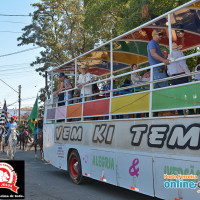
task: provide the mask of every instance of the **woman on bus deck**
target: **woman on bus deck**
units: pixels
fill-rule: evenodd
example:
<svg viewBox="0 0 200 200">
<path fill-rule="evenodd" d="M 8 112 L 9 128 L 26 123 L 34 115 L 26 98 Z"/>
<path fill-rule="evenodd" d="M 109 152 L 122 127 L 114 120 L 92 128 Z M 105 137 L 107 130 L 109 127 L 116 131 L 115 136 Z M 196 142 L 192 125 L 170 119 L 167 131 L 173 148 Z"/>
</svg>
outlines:
<svg viewBox="0 0 200 200">
<path fill-rule="evenodd" d="M 140 84 L 141 79 L 142 79 L 138 72 L 134 73 L 132 73 L 131 76 L 131 78 L 133 85 L 137 85 Z M 137 64 L 133 64 L 131 67 L 132 72 L 133 71 L 138 70 Z"/>
</svg>

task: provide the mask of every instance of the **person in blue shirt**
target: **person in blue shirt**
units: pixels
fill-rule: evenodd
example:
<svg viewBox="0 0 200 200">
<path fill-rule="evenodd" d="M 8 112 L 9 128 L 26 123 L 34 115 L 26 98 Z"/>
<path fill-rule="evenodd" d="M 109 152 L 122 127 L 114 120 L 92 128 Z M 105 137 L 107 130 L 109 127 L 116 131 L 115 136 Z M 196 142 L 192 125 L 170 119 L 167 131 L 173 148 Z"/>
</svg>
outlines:
<svg viewBox="0 0 200 200">
<path fill-rule="evenodd" d="M 34 142 L 37 142 L 37 137 L 39 132 L 42 131 L 43 126 L 43 122 L 44 121 L 40 120 L 36 123 L 36 130 L 34 134 Z"/>
<path fill-rule="evenodd" d="M 104 85 L 103 88 L 104 91 L 108 91 L 111 90 L 111 80 L 109 80 L 108 79 L 107 84 Z M 120 92 L 117 91 L 113 92 L 113 95 L 118 95 L 119 93 Z M 110 95 L 110 93 L 105 93 L 105 97 L 109 97 Z M 114 85 L 113 83 L 113 89 L 116 89 Z M 113 82 L 115 81 L 114 79 Z"/>
<path fill-rule="evenodd" d="M 162 33 L 159 29 L 155 29 L 154 31 L 153 29 L 152 35 L 153 39 L 148 43 L 147 47 L 148 57 L 150 65 L 153 65 L 158 64 L 164 62 L 162 63 L 166 64 L 158 67 L 155 67 L 153 71 L 153 79 L 156 80 L 164 78 L 167 78 L 167 75 L 165 71 L 165 65 L 168 65 L 170 62 L 171 61 L 167 59 L 167 55 L 164 56 L 161 51 L 159 44 L 158 44 L 162 39 L 163 34 Z M 154 84 L 154 88 L 159 88 L 168 86 L 168 81 L 162 81 L 164 82 L 159 82 Z"/>
<path fill-rule="evenodd" d="M 37 144 L 37 139 L 38 141 L 37 137 L 40 131 L 42 131 L 43 125 L 43 120 L 39 120 L 35 125 L 35 131 L 33 131 L 34 135 L 34 142 L 29 146 L 28 150 L 29 150 L 35 145 L 33 144 Z M 35 121 L 35 119 L 32 120 Z"/>
<path fill-rule="evenodd" d="M 11 130 L 11 128 L 15 127 L 16 129 L 17 127 L 17 123 L 15 122 L 13 117 L 11 117 L 11 120 L 6 126 L 8 129 L 7 133 L 5 137 L 5 142 L 7 145 L 7 140 L 10 134 Z"/>
</svg>

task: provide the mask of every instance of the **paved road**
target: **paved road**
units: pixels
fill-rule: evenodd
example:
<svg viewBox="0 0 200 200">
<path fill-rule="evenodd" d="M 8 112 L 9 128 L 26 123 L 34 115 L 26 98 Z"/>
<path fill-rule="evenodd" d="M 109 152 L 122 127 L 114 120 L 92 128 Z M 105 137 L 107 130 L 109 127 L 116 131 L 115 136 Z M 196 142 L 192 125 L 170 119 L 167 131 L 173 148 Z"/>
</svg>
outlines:
<svg viewBox="0 0 200 200">
<path fill-rule="evenodd" d="M 34 160 L 34 151 L 30 151 L 26 152 L 18 150 L 16 156 L 16 160 L 25 160 L 25 199 L 30 200 L 83 200 L 153 200 L 157 200 L 159 199 L 147 196 L 134 192 L 118 187 L 114 186 L 104 183 L 98 181 L 90 180 L 86 183 L 82 185 L 76 185 L 72 183 L 67 172 L 62 170 L 57 169 L 46 162 L 42 162 L 41 160 Z M 0 153 L 0 159 L 6 159 L 6 154 Z M 38 156 L 39 158 L 39 151 Z"/>
</svg>

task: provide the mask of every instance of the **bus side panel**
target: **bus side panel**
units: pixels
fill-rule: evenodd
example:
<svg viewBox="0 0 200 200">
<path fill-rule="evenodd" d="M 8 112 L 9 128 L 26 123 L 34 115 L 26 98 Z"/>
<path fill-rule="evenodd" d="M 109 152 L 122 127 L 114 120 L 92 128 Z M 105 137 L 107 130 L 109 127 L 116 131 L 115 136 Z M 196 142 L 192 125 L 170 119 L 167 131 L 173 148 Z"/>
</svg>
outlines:
<svg viewBox="0 0 200 200">
<path fill-rule="evenodd" d="M 92 178 L 115 185 L 117 185 L 116 176 L 116 161 L 115 152 L 101 150 L 95 149 L 97 150 L 91 150 L 90 153 L 90 163 L 91 169 L 90 173 Z"/>
<path fill-rule="evenodd" d="M 196 183 L 200 180 L 200 164 L 199 162 L 191 161 L 178 160 L 178 159 L 155 158 L 154 167 L 155 192 L 155 196 L 161 198 L 168 200 L 174 199 L 191 200 L 195 200 L 200 199 L 200 193 L 196 193 L 200 188 L 196 187 L 194 188 L 196 189 L 189 189 L 183 188 L 183 181 L 185 181 L 189 183 L 192 181 Z M 168 179 L 164 179 L 164 174 L 171 175 L 176 175 L 178 176 L 179 174 L 186 175 L 197 175 L 199 179 L 181 179 L 183 180 L 177 179 Z M 170 182 L 174 182 L 178 183 L 180 187 L 182 186 L 182 188 L 165 188 L 170 185 Z"/>
<path fill-rule="evenodd" d="M 54 153 L 53 149 L 55 141 L 54 140 L 54 125 L 52 124 L 45 124 L 43 128 L 43 145 L 44 155 L 44 159 L 47 161 L 53 160 L 52 158 L 52 154 Z"/>
<path fill-rule="evenodd" d="M 54 134 L 55 130 L 55 125 L 51 124 L 45 124 L 43 130 L 43 140 L 44 148 L 43 146 L 44 152 L 44 159 L 48 162 L 52 164 L 54 166 L 58 168 L 67 169 L 67 165 L 66 150 L 65 145 L 61 144 L 55 144 L 55 138 Z M 66 162 L 63 162 L 64 161 Z"/>
<path fill-rule="evenodd" d="M 152 196 L 154 196 L 153 180 L 153 176 L 152 171 L 153 171 L 152 166 L 152 157 L 144 156 L 133 154 L 121 153 L 117 153 L 117 181 L 119 186 L 125 188 L 139 192 L 145 194 Z"/>
</svg>

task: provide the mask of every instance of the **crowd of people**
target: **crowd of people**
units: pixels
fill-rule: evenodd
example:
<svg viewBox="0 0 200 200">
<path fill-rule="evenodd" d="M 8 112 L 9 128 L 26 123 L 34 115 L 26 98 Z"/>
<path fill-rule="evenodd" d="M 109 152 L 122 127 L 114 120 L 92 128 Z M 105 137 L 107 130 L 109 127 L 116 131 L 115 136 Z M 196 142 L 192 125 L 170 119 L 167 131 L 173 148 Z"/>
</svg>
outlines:
<svg viewBox="0 0 200 200">
<path fill-rule="evenodd" d="M 174 60 L 185 56 L 181 50 L 182 46 L 178 45 L 174 42 L 172 44 L 172 54 L 168 55 L 167 51 L 162 52 L 159 44 L 163 37 L 163 33 L 158 29 L 154 29 L 152 33 L 152 40 L 148 43 L 147 48 L 148 57 L 150 66 L 163 63 L 163 65 L 153 68 L 153 81 L 158 80 L 183 74 L 188 74 L 188 76 L 182 77 L 178 77 L 171 80 L 171 85 L 176 85 L 192 81 L 192 77 L 189 76 L 190 72 L 185 59 L 180 61 L 170 62 L 170 55 Z M 72 88 L 72 84 L 68 78 L 62 73 L 59 74 L 59 79 L 60 79 L 57 91 L 53 93 L 56 97 L 58 94 L 58 102 L 59 100 L 58 106 L 65 105 L 65 100 L 67 100 L 68 104 L 80 102 L 82 101 L 82 97 L 78 100 L 70 101 L 71 98 L 77 97 L 81 97 L 85 96 L 85 101 L 89 101 L 93 99 L 92 94 L 98 92 L 97 84 L 94 92 L 93 85 L 86 85 L 92 82 L 91 75 L 88 71 L 88 66 L 82 64 L 79 68 L 80 74 L 78 78 L 78 83 L 77 88 L 74 93 L 70 90 L 68 90 Z M 138 72 L 132 73 L 130 79 L 126 79 L 124 83 L 120 86 L 123 87 L 130 85 L 134 85 L 134 88 L 140 88 L 140 83 L 148 83 L 150 80 L 150 69 L 147 69 L 145 74 L 143 70 L 143 72 Z M 164 81 L 159 81 L 153 84 L 154 89 L 158 88 L 167 87 L 169 83 L 167 79 Z M 107 80 L 107 83 L 103 86 L 102 90 L 107 91 L 111 90 L 111 82 Z M 200 58 L 198 58 L 197 65 L 194 71 L 200 71 Z M 131 69 L 133 71 L 138 70 L 137 64 L 132 64 Z M 195 79 L 200 80 L 200 74 L 195 75 Z M 62 91 L 68 91 L 68 98 L 66 98 L 66 94 Z M 190 109 L 188 114 L 193 114 L 194 111 Z M 109 97 L 109 93 L 105 93 L 105 97 Z M 114 94 L 122 94 L 119 92 L 114 92 Z M 116 88 L 113 83 L 113 89 L 117 89 Z M 179 111 L 179 114 L 183 114 L 182 111 Z"/>
<path fill-rule="evenodd" d="M 18 125 L 16 121 L 13 117 L 11 117 L 9 122 L 5 125 L 6 130 L 7 129 L 5 137 L 5 145 L 9 144 L 8 143 L 8 139 L 11 132 L 11 129 L 14 128 L 17 130 L 18 129 Z M 22 133 L 26 132 L 27 135 L 30 141 L 32 141 L 30 134 L 28 130 L 28 122 L 26 121 L 24 121 L 22 127 L 21 132 L 16 132 L 18 141 L 19 143 L 20 138 L 22 134 Z M 38 141 L 37 140 L 37 137 L 39 132 L 42 131 L 43 125 L 43 120 L 38 120 L 38 121 L 35 126 L 35 131 L 33 132 L 34 138 L 34 142 Z M 1 133 L 0 136 L 1 138 Z"/>
</svg>

